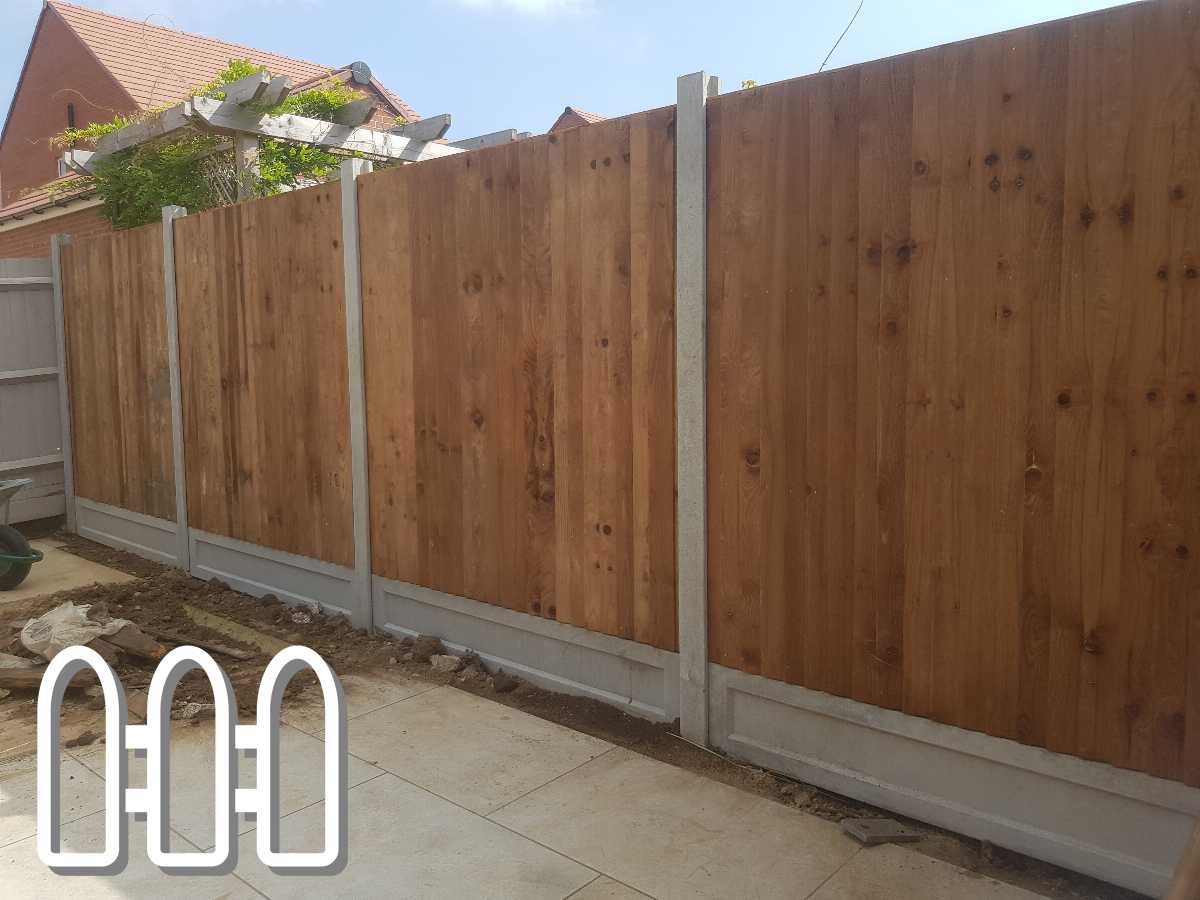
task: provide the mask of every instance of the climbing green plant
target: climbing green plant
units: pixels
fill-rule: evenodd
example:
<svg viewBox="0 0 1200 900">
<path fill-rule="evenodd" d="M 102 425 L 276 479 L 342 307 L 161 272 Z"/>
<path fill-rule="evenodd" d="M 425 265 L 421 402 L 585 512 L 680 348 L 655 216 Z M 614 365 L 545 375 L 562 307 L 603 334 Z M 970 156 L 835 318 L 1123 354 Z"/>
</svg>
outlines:
<svg viewBox="0 0 1200 900">
<path fill-rule="evenodd" d="M 232 155 L 219 138 L 197 129 L 187 129 L 166 139 L 142 144 L 114 154 L 98 163 L 90 179 L 103 203 L 103 213 L 117 229 L 129 228 L 159 220 L 162 206 L 175 204 L 196 212 L 236 201 Z M 317 148 L 270 139 L 261 140 L 253 192 L 266 197 L 312 181 L 321 181 L 336 172 L 340 157 Z M 292 95 L 272 106 L 255 107 L 260 113 L 295 115 L 332 121 L 336 110 L 361 96 L 340 82 L 331 81 Z M 105 135 L 133 123 L 159 116 L 161 108 L 135 117 L 117 116 L 111 121 L 64 131 L 53 140 L 59 146 L 93 145 Z M 251 74 L 266 70 L 247 61 L 234 59 L 209 82 L 191 93 L 220 100 L 225 98 L 224 86 Z M 77 179 L 68 186 L 73 193 L 81 188 Z"/>
</svg>

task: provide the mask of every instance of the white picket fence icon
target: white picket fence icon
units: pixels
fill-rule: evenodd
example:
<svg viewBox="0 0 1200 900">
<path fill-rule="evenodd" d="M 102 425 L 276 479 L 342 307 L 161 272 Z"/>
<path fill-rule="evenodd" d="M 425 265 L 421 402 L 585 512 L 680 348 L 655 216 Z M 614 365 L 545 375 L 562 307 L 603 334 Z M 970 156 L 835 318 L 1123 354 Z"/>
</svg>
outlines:
<svg viewBox="0 0 1200 900">
<path fill-rule="evenodd" d="M 261 862 L 277 870 L 331 870 L 343 860 L 346 848 L 346 756 L 343 695 L 336 674 L 316 652 L 304 646 L 290 646 L 273 657 L 259 682 L 256 725 L 238 725 L 233 691 L 226 675 L 208 653 L 193 646 L 180 646 L 164 656 L 149 684 L 146 725 L 128 724 L 123 685 L 100 655 L 89 647 L 71 646 L 53 657 L 43 677 L 38 695 L 37 848 L 42 862 L 59 872 L 110 872 L 122 866 L 128 850 L 127 813 L 145 813 L 147 821 L 147 856 L 162 869 L 212 870 L 226 868 L 234 861 L 236 813 L 254 813 L 257 818 L 256 852 Z M 169 771 L 169 715 L 175 687 L 182 676 L 197 666 L 207 675 L 214 696 L 216 753 L 214 803 L 216 830 L 213 849 L 203 852 L 172 852 L 168 849 L 167 796 L 165 788 Z M 323 850 L 313 852 L 278 852 L 278 767 L 280 702 L 290 677 L 307 666 L 319 679 L 324 701 L 324 765 L 325 813 Z M 90 666 L 100 680 L 105 704 L 105 843 L 102 852 L 72 852 L 60 850 L 59 724 L 63 695 L 73 675 Z M 256 788 L 235 786 L 236 750 L 256 751 Z M 145 750 L 147 765 L 146 788 L 128 788 L 126 749 Z"/>
</svg>

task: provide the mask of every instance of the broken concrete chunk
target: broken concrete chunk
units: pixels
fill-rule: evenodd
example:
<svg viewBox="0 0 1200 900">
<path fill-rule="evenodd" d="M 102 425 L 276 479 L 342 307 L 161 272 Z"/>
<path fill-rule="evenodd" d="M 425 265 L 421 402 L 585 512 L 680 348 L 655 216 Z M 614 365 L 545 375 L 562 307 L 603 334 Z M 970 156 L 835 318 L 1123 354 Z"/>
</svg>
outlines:
<svg viewBox="0 0 1200 900">
<path fill-rule="evenodd" d="M 0 668 L 32 668 L 36 666 L 35 661 L 25 658 L 6 653 L 0 653 Z"/>
<path fill-rule="evenodd" d="M 911 842 L 919 840 L 921 835 L 914 830 L 906 827 L 894 819 L 881 817 L 869 817 L 865 818 L 847 818 L 840 820 L 843 831 L 866 846 L 874 846 L 879 844 Z"/>
<path fill-rule="evenodd" d="M 456 656 L 447 654 L 432 655 L 430 659 L 430 664 L 434 671 L 449 673 L 453 673 L 459 671 L 462 667 L 462 659 Z"/>
</svg>

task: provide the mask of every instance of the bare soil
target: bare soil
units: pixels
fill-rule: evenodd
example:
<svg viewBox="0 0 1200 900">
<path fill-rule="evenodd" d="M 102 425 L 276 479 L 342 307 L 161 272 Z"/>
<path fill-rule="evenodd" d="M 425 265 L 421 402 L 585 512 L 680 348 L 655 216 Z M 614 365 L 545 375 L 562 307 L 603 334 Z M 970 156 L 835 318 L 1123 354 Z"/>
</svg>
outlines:
<svg viewBox="0 0 1200 900">
<path fill-rule="evenodd" d="M 153 634 L 170 633 L 191 641 L 216 643 L 256 654 L 245 661 L 214 654 L 229 676 L 241 709 L 253 713 L 260 676 L 279 642 L 304 644 L 318 651 L 340 675 L 385 670 L 467 691 L 832 821 L 851 816 L 894 815 L 684 742 L 673 727 L 643 721 L 597 701 L 554 693 L 486 669 L 477 661 L 457 674 L 434 672 L 427 660 L 430 647 L 355 629 L 345 618 L 284 605 L 272 597 L 257 599 L 235 591 L 218 581 L 205 582 L 126 553 L 61 533 L 67 551 L 137 576 L 138 580 L 120 584 L 98 585 L 0 607 L 0 650 L 26 656 L 15 636 L 26 620 L 66 601 L 104 605 L 111 616 L 129 619 Z M 1141 895 L 991 845 L 914 821 L 901 819 L 923 836 L 909 847 L 979 874 L 1007 882 L 1058 900 L 1130 900 Z M 128 692 L 148 685 L 153 663 L 123 656 L 115 666 Z M 185 676 L 176 694 L 177 703 L 212 702 L 207 679 L 198 671 Z M 291 681 L 286 696 L 291 697 L 315 686 L 315 679 L 305 671 Z M 95 705 L 95 700 L 71 691 L 64 706 L 64 721 L 73 714 L 71 703 Z M 5 729 L 5 705 L 30 702 L 16 691 L 0 703 L 0 730 Z M 86 730 L 77 740 L 96 740 Z"/>
</svg>

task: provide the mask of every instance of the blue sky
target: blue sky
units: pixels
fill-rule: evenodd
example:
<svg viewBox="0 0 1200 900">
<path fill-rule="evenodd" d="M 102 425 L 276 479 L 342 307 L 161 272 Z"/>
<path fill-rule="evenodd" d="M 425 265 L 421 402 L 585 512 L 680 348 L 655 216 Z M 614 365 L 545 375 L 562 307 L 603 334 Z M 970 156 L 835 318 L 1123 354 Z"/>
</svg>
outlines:
<svg viewBox="0 0 1200 900">
<path fill-rule="evenodd" d="M 703 68 L 721 75 L 723 91 L 735 89 L 748 77 L 762 84 L 815 71 L 850 17 L 858 0 L 763 0 L 713 3 L 642 0 L 198 0 L 82 0 L 82 5 L 333 65 L 364 59 L 378 76 L 422 114 L 453 113 L 452 137 L 465 137 L 508 127 L 543 133 L 568 103 L 610 117 L 674 102 L 675 76 Z M 1115 5 L 1114 0 L 1000 0 L 989 4 L 954 0 L 866 0 L 862 12 L 828 64 L 835 67 Z M 7 110 L 42 0 L 0 0 L 0 108 Z"/>
</svg>

